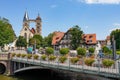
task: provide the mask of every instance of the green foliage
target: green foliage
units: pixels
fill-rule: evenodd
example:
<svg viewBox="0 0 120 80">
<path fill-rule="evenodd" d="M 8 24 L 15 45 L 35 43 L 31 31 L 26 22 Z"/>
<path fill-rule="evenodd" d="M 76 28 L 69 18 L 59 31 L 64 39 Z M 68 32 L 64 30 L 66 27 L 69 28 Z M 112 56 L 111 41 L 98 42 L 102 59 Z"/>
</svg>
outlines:
<svg viewBox="0 0 120 80">
<path fill-rule="evenodd" d="M 51 55 L 47 58 L 51 61 L 52 61 L 56 59 L 56 56 L 52 55 Z"/>
<path fill-rule="evenodd" d="M 114 63 L 114 61 L 109 59 L 104 59 L 102 62 L 105 67 L 111 67 Z"/>
<path fill-rule="evenodd" d="M 79 26 L 77 25 L 75 26 L 74 27 L 70 29 L 70 34 L 72 35 L 71 40 L 71 46 L 73 50 L 74 48 L 74 50 L 78 48 L 82 40 L 82 36 L 83 32 Z"/>
<path fill-rule="evenodd" d="M 32 46 L 36 44 L 36 48 L 39 49 L 40 47 L 41 45 L 42 47 L 42 41 L 43 39 L 41 35 L 34 35 L 32 39 L 31 37 L 29 40 L 29 45 L 33 45 Z"/>
<path fill-rule="evenodd" d="M 46 60 L 47 56 L 47 55 L 44 54 L 41 56 L 42 60 Z"/>
<path fill-rule="evenodd" d="M 112 52 L 108 47 L 104 46 L 102 48 L 103 52 L 107 55 L 112 54 Z"/>
<path fill-rule="evenodd" d="M 42 46 L 45 47 L 52 47 L 52 39 L 54 35 L 54 33 L 50 33 L 48 36 L 43 39 L 43 43 Z"/>
<path fill-rule="evenodd" d="M 27 56 L 27 54 L 21 54 L 22 59 L 23 58 Z"/>
<path fill-rule="evenodd" d="M 16 53 L 11 53 L 12 57 L 15 57 Z"/>
<path fill-rule="evenodd" d="M 27 47 L 27 43 L 25 38 L 21 36 L 19 36 L 17 41 L 16 42 L 16 46 L 19 47 Z"/>
<path fill-rule="evenodd" d="M 67 48 L 61 48 L 60 50 L 60 54 L 65 55 L 69 53 L 69 49 Z"/>
<path fill-rule="evenodd" d="M 8 19 L 4 18 L 0 19 L 0 46 L 4 46 L 4 44 L 7 44 L 13 42 L 15 40 L 16 36 L 13 29 L 11 24 L 10 24 Z"/>
<path fill-rule="evenodd" d="M 89 48 L 89 52 L 92 53 L 94 53 L 95 49 L 96 48 L 91 48 L 93 47 Z"/>
<path fill-rule="evenodd" d="M 78 47 L 77 50 L 77 54 L 83 56 L 85 56 L 86 52 L 86 50 L 87 49 L 83 48 Z"/>
<path fill-rule="evenodd" d="M 27 54 L 27 58 L 30 59 L 32 58 L 32 54 Z"/>
<path fill-rule="evenodd" d="M 112 38 L 114 34 L 114 38 L 116 42 L 116 49 L 120 49 L 120 29 L 115 29 L 117 30 L 112 31 L 110 35 L 111 41 L 112 44 Z"/>
<path fill-rule="evenodd" d="M 15 55 L 18 57 L 21 57 L 21 54 L 19 53 Z"/>
<path fill-rule="evenodd" d="M 84 61 L 87 66 L 92 66 L 92 64 L 96 61 L 92 58 L 86 58 Z"/>
<path fill-rule="evenodd" d="M 54 53 L 54 49 L 50 47 L 49 46 L 46 50 L 46 53 L 49 55 Z"/>
<path fill-rule="evenodd" d="M 74 57 L 70 59 L 71 63 L 74 64 L 78 62 L 79 60 L 79 58 L 78 57 Z"/>
<path fill-rule="evenodd" d="M 35 58 L 36 60 L 40 57 L 36 54 L 34 54 L 33 58 L 34 56 L 34 60 Z"/>
<path fill-rule="evenodd" d="M 120 55 L 120 51 L 119 50 L 115 52 L 118 53 L 116 54 Z"/>
<path fill-rule="evenodd" d="M 67 57 L 65 56 L 61 56 L 60 58 L 59 56 L 59 60 L 62 64 L 63 63 L 67 60 Z"/>
</svg>

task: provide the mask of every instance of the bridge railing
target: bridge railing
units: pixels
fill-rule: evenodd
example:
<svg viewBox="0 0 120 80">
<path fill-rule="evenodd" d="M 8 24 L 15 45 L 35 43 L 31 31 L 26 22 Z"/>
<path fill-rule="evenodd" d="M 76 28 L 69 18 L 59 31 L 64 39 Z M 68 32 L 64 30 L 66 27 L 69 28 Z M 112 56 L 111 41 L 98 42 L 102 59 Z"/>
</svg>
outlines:
<svg viewBox="0 0 120 80">
<path fill-rule="evenodd" d="M 60 57 L 58 56 L 55 60 L 51 61 L 47 58 L 46 60 L 43 60 L 40 55 L 38 59 L 34 59 L 34 57 L 31 57 L 29 60 L 27 57 L 23 57 L 25 58 L 15 56 L 11 58 L 13 59 L 12 60 L 17 62 L 28 63 L 26 64 L 40 65 L 44 67 L 49 67 L 58 69 L 71 70 L 71 71 L 84 72 L 88 73 L 99 74 L 109 76 L 113 75 L 113 76 L 117 75 L 115 76 L 120 76 L 119 73 L 120 75 L 120 66 L 119 61 L 116 61 L 114 65 L 111 67 L 105 67 L 101 66 L 99 62 L 98 61 L 98 65 L 96 65 L 88 66 L 83 63 L 84 64 L 80 64 L 79 62 L 75 64 L 73 64 L 70 62 L 70 58 L 69 58 L 63 63 L 60 62 L 58 58 Z"/>
</svg>

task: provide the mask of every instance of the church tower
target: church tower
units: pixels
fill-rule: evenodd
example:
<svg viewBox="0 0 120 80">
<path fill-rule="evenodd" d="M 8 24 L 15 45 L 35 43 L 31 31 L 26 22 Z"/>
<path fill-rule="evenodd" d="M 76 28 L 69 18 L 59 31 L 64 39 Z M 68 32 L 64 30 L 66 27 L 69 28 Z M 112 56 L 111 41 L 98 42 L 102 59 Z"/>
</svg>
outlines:
<svg viewBox="0 0 120 80">
<path fill-rule="evenodd" d="M 41 26 L 42 21 L 39 15 L 39 13 L 36 19 L 36 34 L 42 35 L 41 34 L 41 32 L 42 28 L 41 30 L 42 26 L 42 24 Z"/>
<path fill-rule="evenodd" d="M 23 28 L 25 26 L 29 27 L 29 19 L 28 14 L 29 13 L 25 12 L 23 20 Z"/>
</svg>

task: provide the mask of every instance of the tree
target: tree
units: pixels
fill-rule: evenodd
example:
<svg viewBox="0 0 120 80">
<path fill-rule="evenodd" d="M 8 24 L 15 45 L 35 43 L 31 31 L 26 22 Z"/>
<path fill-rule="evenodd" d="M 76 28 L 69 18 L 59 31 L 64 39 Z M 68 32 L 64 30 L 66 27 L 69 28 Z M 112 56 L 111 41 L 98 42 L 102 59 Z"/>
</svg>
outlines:
<svg viewBox="0 0 120 80">
<path fill-rule="evenodd" d="M 60 50 L 60 54 L 65 55 L 69 53 L 69 49 L 67 48 L 61 48 Z"/>
<path fill-rule="evenodd" d="M 107 46 L 103 46 L 102 49 L 105 54 L 112 54 L 112 52 Z"/>
<path fill-rule="evenodd" d="M 78 25 L 74 26 L 74 27 L 70 29 L 70 34 L 72 35 L 71 38 L 71 45 L 72 49 L 77 49 L 79 46 L 82 40 L 82 36 L 83 32 L 79 26 Z"/>
<path fill-rule="evenodd" d="M 85 56 L 86 52 L 86 50 L 87 49 L 83 48 L 78 47 L 77 50 L 77 54 L 81 56 Z"/>
<path fill-rule="evenodd" d="M 117 30 L 112 31 L 110 35 L 111 41 L 112 44 L 112 38 L 114 34 L 114 38 L 116 42 L 116 49 L 120 50 L 120 29 L 115 29 Z"/>
<path fill-rule="evenodd" d="M 43 44 L 44 42 L 43 46 L 46 47 L 52 47 L 52 40 L 54 33 L 50 33 L 48 36 L 43 39 Z"/>
<path fill-rule="evenodd" d="M 29 45 L 36 47 L 34 45 L 36 44 L 36 46 L 37 49 L 41 47 L 39 46 L 42 46 L 42 36 L 40 35 L 34 35 L 32 39 L 31 37 L 29 40 Z"/>
<path fill-rule="evenodd" d="M 16 36 L 14 32 L 11 24 L 10 24 L 8 19 L 4 18 L 0 18 L 0 46 L 4 46 L 4 44 L 8 44 L 12 42 L 16 39 Z"/>
<path fill-rule="evenodd" d="M 96 48 L 91 48 L 93 47 L 89 48 L 89 52 L 92 53 L 94 53 L 95 49 Z"/>
<path fill-rule="evenodd" d="M 27 47 L 27 43 L 25 38 L 23 36 L 19 36 L 17 41 L 16 42 L 16 46 L 19 47 Z"/>
<path fill-rule="evenodd" d="M 49 46 L 46 50 L 46 53 L 49 55 L 54 53 L 54 49 L 50 47 Z"/>
</svg>

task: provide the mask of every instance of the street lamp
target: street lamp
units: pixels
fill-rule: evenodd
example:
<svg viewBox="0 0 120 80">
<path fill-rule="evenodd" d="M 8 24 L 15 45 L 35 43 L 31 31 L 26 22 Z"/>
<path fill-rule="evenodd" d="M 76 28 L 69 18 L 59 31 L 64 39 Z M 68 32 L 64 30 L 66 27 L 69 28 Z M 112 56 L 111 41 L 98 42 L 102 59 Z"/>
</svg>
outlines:
<svg viewBox="0 0 120 80">
<path fill-rule="evenodd" d="M 112 44 L 113 54 L 113 58 L 115 61 L 116 57 L 116 42 L 114 38 L 114 34 L 112 37 Z"/>
</svg>

